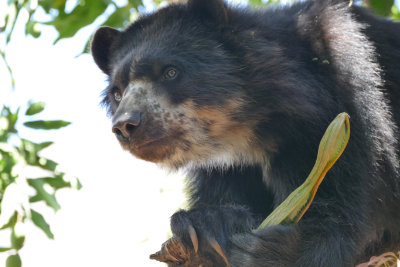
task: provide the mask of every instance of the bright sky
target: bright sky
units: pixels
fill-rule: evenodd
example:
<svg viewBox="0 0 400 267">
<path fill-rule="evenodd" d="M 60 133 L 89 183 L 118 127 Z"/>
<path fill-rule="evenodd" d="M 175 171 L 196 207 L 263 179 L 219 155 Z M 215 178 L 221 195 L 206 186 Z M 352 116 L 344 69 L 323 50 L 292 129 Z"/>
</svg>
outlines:
<svg viewBox="0 0 400 267">
<path fill-rule="evenodd" d="M 76 56 L 80 53 L 87 39 L 95 31 L 95 26 L 84 28 L 72 39 L 62 40 L 53 47 L 52 43 L 56 37 L 56 32 L 49 27 L 43 30 L 42 36 L 37 39 L 23 36 L 23 30 L 20 24 L 7 51 L 7 57 L 14 71 L 17 85 L 15 93 L 10 92 L 10 81 L 4 65 L 0 62 L 0 104 L 24 105 L 28 100 L 43 101 L 47 104 L 45 111 L 37 119 L 62 119 L 71 121 L 72 125 L 62 130 L 51 132 L 37 132 L 19 127 L 23 137 L 37 141 L 53 140 L 56 144 L 45 151 L 44 155 L 61 163 L 63 168 L 72 175 L 79 177 L 84 187 L 81 191 L 61 190 L 57 196 L 62 208 L 56 215 L 44 205 L 34 207 L 43 212 L 51 226 L 56 240 L 50 240 L 33 225 L 29 225 L 25 248 L 21 252 L 24 267 L 103 267 L 162 266 L 162 264 L 148 260 L 148 256 L 159 249 L 161 244 L 166 240 L 169 229 L 169 218 L 184 202 L 182 179 L 180 174 L 168 175 L 153 164 L 138 160 L 121 150 L 111 131 L 110 122 L 99 105 L 101 90 L 106 87 L 105 75 L 96 67 L 90 55 Z M 0 247 L 8 245 L 8 233 L 0 232 Z M 6 254 L 0 252 L 0 267 L 5 262 Z"/>
</svg>

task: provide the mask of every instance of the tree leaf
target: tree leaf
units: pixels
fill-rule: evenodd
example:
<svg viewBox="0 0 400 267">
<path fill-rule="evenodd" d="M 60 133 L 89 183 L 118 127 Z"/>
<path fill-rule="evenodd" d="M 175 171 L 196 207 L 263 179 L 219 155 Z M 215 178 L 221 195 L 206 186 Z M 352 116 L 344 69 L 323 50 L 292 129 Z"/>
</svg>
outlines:
<svg viewBox="0 0 400 267">
<path fill-rule="evenodd" d="M 14 226 L 12 229 L 11 238 L 11 245 L 13 249 L 20 250 L 23 246 L 25 241 L 26 231 L 26 227 L 24 223 L 20 221 L 18 221 Z"/>
<path fill-rule="evenodd" d="M 38 166 L 42 168 L 43 169 L 51 171 L 55 171 L 58 165 L 55 161 L 41 157 L 40 157 L 36 166 Z"/>
<path fill-rule="evenodd" d="M 13 146 L 3 141 L 8 141 L 6 140 L 1 140 L 0 143 L 0 154 L 2 158 L 1 162 L 0 160 L 0 165 L 2 166 L 2 170 L 0 174 L 0 178 L 1 176 L 3 181 L 8 181 L 7 184 L 8 185 L 12 182 L 13 182 L 15 177 L 15 173 L 12 173 L 13 168 L 18 164 L 23 164 L 21 156 L 18 150 Z M 8 176 L 9 179 L 5 179 L 5 176 Z M 3 189 L 5 189 L 4 186 Z M 1 218 L 1 213 L 0 216 Z"/>
<path fill-rule="evenodd" d="M 376 12 L 374 13 L 380 16 L 386 17 L 390 15 L 391 15 L 391 11 L 392 7 L 394 4 L 394 0 L 369 0 L 369 4 L 371 8 Z"/>
<path fill-rule="evenodd" d="M 15 129 L 15 125 L 18 119 L 18 116 L 20 108 L 17 109 L 16 112 L 12 112 L 10 108 L 6 106 L 3 106 L 3 108 L 1 112 L 1 116 L 5 117 L 7 119 L 8 123 L 8 131 L 12 133 L 17 133 L 17 130 Z"/>
<path fill-rule="evenodd" d="M 251 4 L 253 6 L 262 6 L 263 5 L 263 1 L 261 0 L 249 0 L 249 4 Z"/>
<path fill-rule="evenodd" d="M 37 129 L 51 130 L 55 129 L 59 129 L 67 126 L 71 123 L 63 120 L 37 120 L 35 121 L 29 121 L 24 123 L 24 125 L 30 128 Z"/>
<path fill-rule="evenodd" d="M 104 0 L 86 0 L 80 2 L 69 14 L 62 12 L 56 17 L 51 21 L 50 21 L 45 24 L 54 26 L 59 33 L 59 35 L 55 42 L 55 43 L 61 39 L 71 37 L 75 35 L 80 29 L 94 22 L 100 15 L 104 13 L 110 1 Z"/>
<path fill-rule="evenodd" d="M 37 192 L 36 196 L 30 198 L 30 202 L 34 202 L 42 200 L 50 207 L 54 209 L 54 211 L 58 211 L 61 208 L 59 204 L 56 199 L 54 192 L 49 192 L 47 188 L 46 190 L 46 186 L 47 186 L 51 188 L 49 184 L 48 186 L 43 180 L 39 179 L 28 179 L 28 184 L 32 186 Z"/>
<path fill-rule="evenodd" d="M 126 25 L 129 21 L 132 11 L 132 9 L 130 5 L 129 4 L 123 7 L 119 8 L 118 8 L 112 13 L 104 23 L 103 25 L 105 25 L 116 28 L 121 28 Z"/>
<path fill-rule="evenodd" d="M 49 224 L 47 223 L 42 215 L 36 211 L 32 209 L 31 210 L 31 218 L 34 224 L 41 229 L 42 229 L 49 239 L 54 239 L 54 236 L 52 232 L 51 231 Z"/>
<path fill-rule="evenodd" d="M 51 8 L 52 9 L 64 10 L 66 2 L 66 0 L 41 0 L 40 2 L 39 0 L 39 5 L 48 13 L 49 13 Z"/>
<path fill-rule="evenodd" d="M 129 6 L 130 4 L 133 8 L 137 9 L 140 5 L 143 5 L 143 1 L 141 0 L 128 0 Z"/>
<path fill-rule="evenodd" d="M 29 116 L 37 114 L 43 111 L 46 103 L 42 102 L 31 103 L 27 110 L 25 114 Z"/>
<path fill-rule="evenodd" d="M 25 153 L 25 158 L 29 165 L 30 164 L 36 164 L 38 159 L 38 155 L 37 154 L 42 150 L 48 147 L 54 143 L 50 141 L 39 143 L 35 143 L 29 140 L 23 139 L 21 139 L 21 148 Z"/>
<path fill-rule="evenodd" d="M 9 216 L 9 218 L 7 222 L 6 222 L 2 225 L 0 225 L 0 230 L 12 227 L 16 222 L 17 220 L 17 216 L 18 214 L 15 210 L 13 214 L 10 218 Z"/>
<path fill-rule="evenodd" d="M 73 185 L 69 182 L 64 180 L 63 178 L 64 177 L 60 175 L 55 177 L 50 177 L 42 178 L 43 180 L 57 190 L 58 189 L 70 187 Z"/>
<path fill-rule="evenodd" d="M 395 5 L 393 5 L 391 10 L 392 16 L 392 18 L 396 20 L 400 20 L 400 13 L 399 8 Z"/>
<path fill-rule="evenodd" d="M 63 179 L 64 178 L 64 174 L 60 174 L 55 177 L 50 177 L 34 178 L 31 180 L 40 180 L 54 188 L 56 190 L 63 188 L 68 188 L 72 187 L 72 183 Z M 28 180 L 30 180 L 29 178 Z"/>
<path fill-rule="evenodd" d="M 273 4 L 278 5 L 276 4 L 280 4 L 281 1 L 279 0 L 263 0 L 265 1 L 261 0 L 249 0 L 249 4 L 253 6 L 259 7 L 260 6 L 267 6 Z"/>
<path fill-rule="evenodd" d="M 19 255 L 20 254 L 14 254 L 16 255 L 11 255 L 7 258 L 6 263 L 6 267 L 21 267 L 22 265 L 21 259 Z"/>
<path fill-rule="evenodd" d="M 82 185 L 77 177 L 71 176 L 64 173 L 61 173 L 56 175 L 56 177 L 50 177 L 44 178 L 47 183 L 55 188 L 55 190 L 67 187 L 77 190 L 80 190 L 82 187 Z"/>
<path fill-rule="evenodd" d="M 36 38 L 40 37 L 41 33 L 40 25 L 41 25 L 40 23 L 36 22 L 29 21 L 25 26 L 25 34 L 33 36 L 35 38 Z"/>
<path fill-rule="evenodd" d="M 131 1 L 126 5 L 122 7 L 116 9 L 107 19 L 102 25 L 111 26 L 109 27 L 118 28 L 122 28 L 127 25 L 130 21 L 131 16 L 132 14 L 139 5 L 143 2 L 139 0 L 136 1 Z M 81 54 L 88 53 L 90 52 L 90 46 L 92 38 L 89 38 L 86 43 L 84 48 Z"/>
<path fill-rule="evenodd" d="M 54 143 L 55 142 L 50 141 L 46 141 L 44 142 L 36 144 L 36 142 L 35 145 L 37 145 L 38 150 L 36 151 L 40 151 L 48 147 Z"/>
<path fill-rule="evenodd" d="M 1 202 L 0 225 L 0 229 L 5 228 L 8 226 L 14 225 L 15 223 L 14 219 L 15 219 L 17 211 L 19 210 L 23 201 L 21 198 L 21 192 L 16 183 L 10 183 L 6 188 L 2 197 Z"/>
<path fill-rule="evenodd" d="M 0 252 L 5 252 L 10 250 L 13 248 L 10 248 L 0 247 Z"/>
</svg>

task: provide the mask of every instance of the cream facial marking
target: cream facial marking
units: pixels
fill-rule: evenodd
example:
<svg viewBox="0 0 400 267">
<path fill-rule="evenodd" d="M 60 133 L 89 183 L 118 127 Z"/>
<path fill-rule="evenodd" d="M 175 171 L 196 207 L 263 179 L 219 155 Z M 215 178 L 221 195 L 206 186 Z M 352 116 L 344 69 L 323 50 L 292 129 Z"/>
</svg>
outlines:
<svg viewBox="0 0 400 267">
<path fill-rule="evenodd" d="M 253 130 L 256 122 L 250 120 L 245 122 L 237 122 L 233 117 L 241 108 L 244 102 L 238 97 L 234 97 L 221 106 L 197 106 L 191 98 L 178 105 L 170 103 L 167 95 L 156 93 L 151 82 L 145 81 L 135 81 L 130 84 L 124 92 L 122 100 L 116 114 L 120 109 L 135 110 L 139 111 L 143 114 L 143 120 L 133 136 L 132 141 L 128 144 L 122 144 L 124 148 L 140 158 L 157 163 L 161 166 L 174 169 L 185 166 L 200 166 L 209 168 L 214 167 L 226 168 L 234 164 L 243 164 L 265 161 L 265 156 L 258 147 Z"/>
</svg>

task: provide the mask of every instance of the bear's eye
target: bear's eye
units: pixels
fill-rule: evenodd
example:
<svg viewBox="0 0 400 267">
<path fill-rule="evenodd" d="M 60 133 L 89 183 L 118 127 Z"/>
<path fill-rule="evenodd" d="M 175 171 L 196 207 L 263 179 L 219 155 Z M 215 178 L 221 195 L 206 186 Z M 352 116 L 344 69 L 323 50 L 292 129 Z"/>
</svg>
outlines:
<svg viewBox="0 0 400 267">
<path fill-rule="evenodd" d="M 118 90 L 113 90 L 113 96 L 116 102 L 120 102 L 122 98 L 122 96 L 121 92 L 117 89 Z"/>
<path fill-rule="evenodd" d="M 166 69 L 163 75 L 163 79 L 166 80 L 171 80 L 176 78 L 178 73 L 177 69 L 172 67 L 170 67 Z"/>
</svg>

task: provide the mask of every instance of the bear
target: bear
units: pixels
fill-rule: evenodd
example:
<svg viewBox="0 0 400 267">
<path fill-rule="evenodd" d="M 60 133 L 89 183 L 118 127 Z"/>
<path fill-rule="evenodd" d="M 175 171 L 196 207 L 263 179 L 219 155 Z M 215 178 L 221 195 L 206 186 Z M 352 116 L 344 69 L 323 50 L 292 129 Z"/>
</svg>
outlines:
<svg viewBox="0 0 400 267">
<path fill-rule="evenodd" d="M 163 168 L 186 171 L 189 209 L 177 211 L 171 218 L 171 230 L 189 252 L 200 256 L 194 261 L 168 262 L 170 266 L 353 266 L 381 253 L 400 250 L 400 186 L 399 161 L 400 85 L 400 24 L 371 14 L 368 10 L 341 0 L 309 0 L 275 8 L 256 9 L 228 5 L 222 0 L 189 0 L 185 3 L 171 4 L 150 14 L 143 15 L 123 31 L 105 26 L 98 29 L 92 38 L 91 51 L 95 63 L 107 75 L 109 84 L 105 90 L 103 103 L 112 119 L 112 130 L 123 148 L 138 158 L 155 163 Z M 350 114 L 351 136 L 347 148 L 322 183 L 309 209 L 297 224 L 272 226 L 265 229 L 256 229 L 260 222 L 305 180 L 315 161 L 319 142 L 329 123 L 342 111 Z"/>
</svg>

